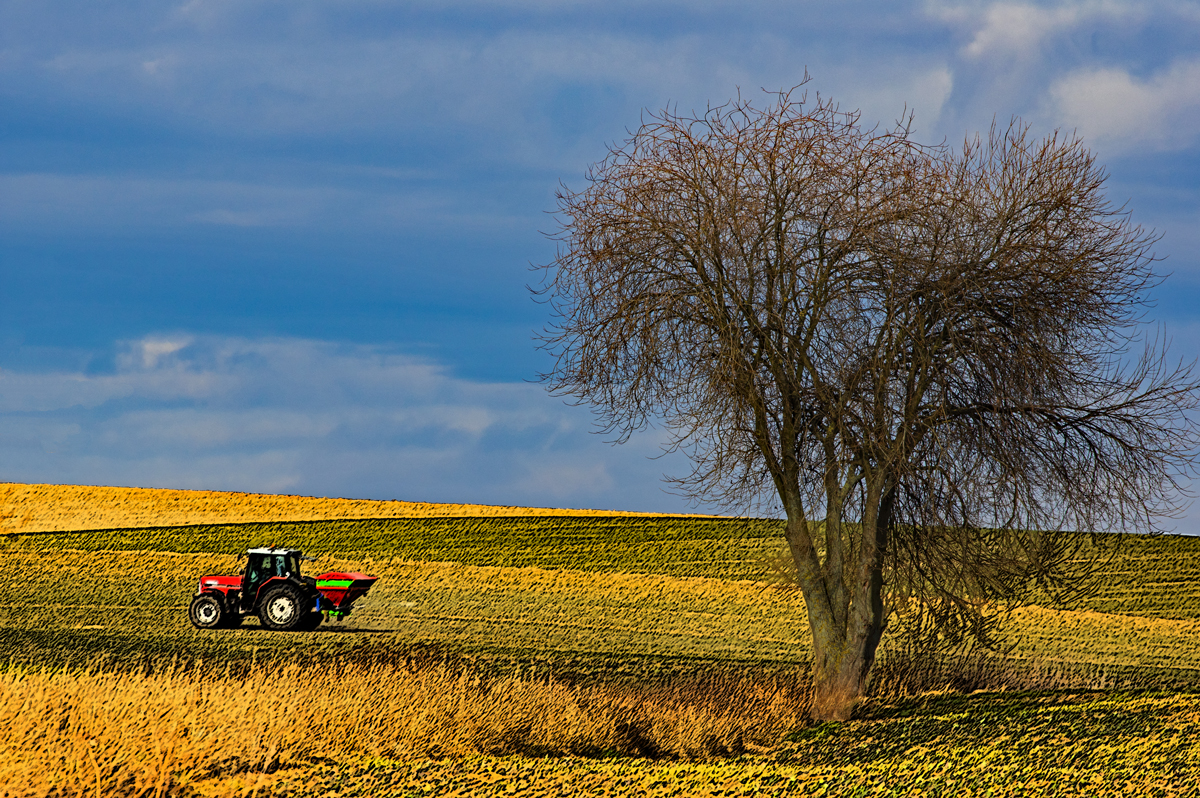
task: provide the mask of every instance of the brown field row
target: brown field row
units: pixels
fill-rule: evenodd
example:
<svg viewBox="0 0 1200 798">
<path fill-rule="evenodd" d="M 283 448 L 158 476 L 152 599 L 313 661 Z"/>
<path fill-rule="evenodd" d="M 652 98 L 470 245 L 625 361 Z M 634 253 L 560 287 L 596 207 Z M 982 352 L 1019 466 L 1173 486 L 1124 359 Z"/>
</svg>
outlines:
<svg viewBox="0 0 1200 798">
<path fill-rule="evenodd" d="M 0 483 L 0 532 L 44 532 L 229 523 L 419 517 L 542 516 L 648 516 L 657 514 L 616 511 L 367 500 L 192 490 L 177 490 L 119 487 Z"/>
</svg>

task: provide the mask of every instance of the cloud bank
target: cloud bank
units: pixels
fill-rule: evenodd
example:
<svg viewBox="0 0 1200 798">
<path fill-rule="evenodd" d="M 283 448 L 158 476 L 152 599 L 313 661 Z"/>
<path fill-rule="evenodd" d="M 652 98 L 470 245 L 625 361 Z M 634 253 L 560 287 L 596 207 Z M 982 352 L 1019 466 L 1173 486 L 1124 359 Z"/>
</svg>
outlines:
<svg viewBox="0 0 1200 798">
<path fill-rule="evenodd" d="M 1076 130 L 1112 173 L 1110 197 L 1164 236 L 1157 252 L 1175 277 L 1159 291 L 1159 317 L 1178 328 L 1196 320 L 1200 258 L 1200 9 L 1187 0 L 923 0 L 787 3 L 780 0 L 676 2 L 510 0 L 383 3 L 372 0 L 131 0 L 119 2 L 0 3 L 0 375 L 0 478 L 284 491 L 369 497 L 684 510 L 660 489 L 659 475 L 685 470 L 680 458 L 651 461 L 659 440 L 649 434 L 615 449 L 589 433 L 590 417 L 519 381 L 540 367 L 527 333 L 546 319 L 524 291 L 528 264 L 549 261 L 555 187 L 583 188 L 585 170 L 650 113 L 669 105 L 682 113 L 793 86 L 811 72 L 809 88 L 884 126 L 913 110 L 917 140 L 951 145 L 1019 115 L 1039 134 Z M 1180 348 L 1187 358 L 1200 353 L 1193 335 Z"/>
<path fill-rule="evenodd" d="M 367 346 L 351 346 L 299 339 L 251 339 L 178 335 L 150 337 L 122 344 L 109 373 L 0 371 L 0 480 L 211 489 L 411 500 L 673 511 L 687 510 L 685 502 L 662 491 L 663 469 L 683 466 L 679 458 L 656 459 L 658 438 L 651 432 L 617 448 L 590 433 L 590 414 L 548 396 L 540 385 L 461 380 L 436 363 Z"/>
</svg>

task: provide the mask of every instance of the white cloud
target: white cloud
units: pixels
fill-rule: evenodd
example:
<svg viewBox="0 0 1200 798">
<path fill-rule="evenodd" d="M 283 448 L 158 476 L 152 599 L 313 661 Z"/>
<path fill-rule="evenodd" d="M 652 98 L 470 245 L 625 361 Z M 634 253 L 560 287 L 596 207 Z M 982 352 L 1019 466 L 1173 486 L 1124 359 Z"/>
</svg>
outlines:
<svg viewBox="0 0 1200 798">
<path fill-rule="evenodd" d="M 522 470 L 524 473 L 519 483 L 520 488 L 524 490 L 544 492 L 554 500 L 561 502 L 569 502 L 574 494 L 599 490 L 607 493 L 617 487 L 617 482 L 609 472 L 609 465 L 601 462 L 577 463 L 524 462 Z"/>
<path fill-rule="evenodd" d="M 172 338 L 159 338 L 151 337 L 138 342 L 136 346 L 140 353 L 140 366 L 145 369 L 152 369 L 156 367 L 160 359 L 173 354 L 187 347 L 194 340 L 190 337 Z"/>
<path fill-rule="evenodd" d="M 935 138 L 943 108 L 953 89 L 953 74 L 945 65 L 914 63 L 908 61 L 891 65 L 881 71 L 873 63 L 871 68 L 887 73 L 887 80 L 873 80 L 862 69 L 862 65 L 831 70 L 825 82 L 838 87 L 846 87 L 846 91 L 831 95 L 835 100 L 850 94 L 855 99 L 854 107 L 862 111 L 862 121 L 867 127 L 879 123 L 886 127 L 895 123 L 906 110 L 914 115 L 914 132 L 918 140 L 926 140 Z"/>
<path fill-rule="evenodd" d="M 286 219 L 278 214 L 270 214 L 254 211 L 236 211 L 222 208 L 199 212 L 191 214 L 186 218 L 190 221 L 219 225 L 242 227 L 262 227 L 280 223 Z"/>
<path fill-rule="evenodd" d="M 589 433 L 591 415 L 548 396 L 541 386 L 523 383 L 484 383 L 458 379 L 436 363 L 370 347 L 293 339 L 245 339 L 197 336 L 154 336 L 123 344 L 112 374 L 0 372 L 0 481 L 118 484 L 509 504 L 684 510 L 684 502 L 661 491 L 661 472 L 684 469 L 679 459 L 655 460 L 659 439 L 652 432 L 618 448 Z"/>
<path fill-rule="evenodd" d="M 1147 17 L 1146 4 L 1097 0 L 1036 3 L 1026 2 L 988 2 L 948 3 L 935 0 L 926 4 L 926 14 L 957 29 L 967 40 L 960 52 L 969 59 L 1022 58 L 1036 57 L 1049 40 L 1066 32 L 1089 24 L 1122 22 L 1127 24 Z"/>
<path fill-rule="evenodd" d="M 363 196 L 330 187 L 295 186 L 188 178 L 147 177 L 139 174 L 82 174 L 0 173 L 0 224 L 26 230 L 46 226 L 65 231 L 83 226 L 114 228 L 194 224 L 198 222 L 234 223 L 234 217 L 255 218 L 259 223 L 290 224 L 321 223 L 340 207 L 362 205 Z"/>
<path fill-rule="evenodd" d="M 1194 3 L 1160 0 L 1121 2 L 1114 0 L 1039 0 L 988 2 L 926 0 L 924 14 L 952 36 L 942 56 L 953 80 L 953 90 L 943 107 L 941 131 L 951 142 L 1017 116 L 1032 124 L 1037 135 L 1076 128 L 1086 145 L 1106 155 L 1186 149 L 1197 141 L 1193 131 L 1200 127 L 1200 52 L 1193 32 L 1200 21 L 1200 8 Z"/>
<path fill-rule="evenodd" d="M 970 43 L 965 47 L 964 52 L 968 57 L 979 58 L 1000 55 L 1028 56 L 1039 48 L 1045 40 L 1090 18 L 1118 16 L 1129 8 L 1112 3 L 1068 3 L 1045 7 L 1029 4 L 997 3 L 986 8 L 982 15 L 982 22 Z"/>
<path fill-rule="evenodd" d="M 528 14 L 545 0 L 529 3 L 458 3 L 464 15 L 476 7 L 487 19 L 465 26 L 441 3 L 414 21 L 408 12 L 366 4 L 189 2 L 171 9 L 146 10 L 144 22 L 97 36 L 76 30 L 21 50 L 20 65 L 10 67 L 12 79 L 62 103 L 81 103 L 162 120 L 167 127 L 258 141 L 276 137 L 326 138 L 367 134 L 393 141 L 462 141 L 466 152 L 485 145 L 489 159 L 524 166 L 574 168 L 602 153 L 601 144 L 622 135 L 643 107 L 657 110 L 670 100 L 686 110 L 725 101 L 740 87 L 746 93 L 798 84 L 807 64 L 825 89 L 829 76 L 850 65 L 860 67 L 853 81 L 837 81 L 838 98 L 851 107 L 865 106 L 867 93 L 889 93 L 882 118 L 891 118 L 907 99 L 913 73 L 938 69 L 913 48 L 872 42 L 870 19 L 912 14 L 883 5 L 840 14 L 834 6 L 799 9 L 773 0 L 739 8 L 732 3 L 627 4 L 656 25 L 620 20 L 611 3 L 548 4 L 553 14 Z M 245 212 L 239 207 L 219 206 L 198 211 L 211 214 Z"/>
<path fill-rule="evenodd" d="M 1051 106 L 1049 110 L 1064 126 L 1076 129 L 1087 140 L 1108 151 L 1130 152 L 1142 149 L 1177 150 L 1192 146 L 1200 135 L 1200 60 L 1181 60 L 1145 79 L 1140 79 L 1120 68 L 1086 69 L 1070 73 L 1055 81 L 1049 91 Z"/>
</svg>

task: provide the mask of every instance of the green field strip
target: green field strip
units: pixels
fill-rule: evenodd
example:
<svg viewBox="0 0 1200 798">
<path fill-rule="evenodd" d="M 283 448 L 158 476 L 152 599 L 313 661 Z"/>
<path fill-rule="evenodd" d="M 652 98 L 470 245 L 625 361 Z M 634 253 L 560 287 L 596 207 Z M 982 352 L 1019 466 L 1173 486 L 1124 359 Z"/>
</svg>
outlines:
<svg viewBox="0 0 1200 798">
<path fill-rule="evenodd" d="M 1098 565 L 1088 580 L 1078 581 L 1090 588 L 1086 595 L 1068 599 L 1063 609 L 1176 620 L 1200 619 L 1200 537 L 1175 535 L 1147 536 L 1121 535 L 1096 539 L 1101 545 L 1086 541 L 1078 554 L 1082 563 L 1095 556 Z M 1049 597 L 1036 591 L 1029 598 L 1030 604 L 1049 605 Z"/>
<path fill-rule="evenodd" d="M 250 547 L 274 544 L 296 547 L 313 554 L 352 554 L 511 567 L 532 566 L 608 572 L 640 572 L 732 578 L 758 578 L 769 570 L 765 562 L 778 557 L 784 546 L 782 522 L 768 519 L 593 516 L 530 516 L 526 517 L 412 518 L 233 524 L 8 535 L 0 536 L 0 550 L 158 551 L 184 553 L 238 553 Z"/>
<path fill-rule="evenodd" d="M 657 575 L 607 575 L 534 568 L 518 569 L 380 559 L 367 569 L 380 580 L 344 625 L 328 624 L 314 635 L 282 635 L 260 630 L 253 619 L 238 631 L 196 632 L 187 621 L 186 610 L 200 574 L 236 569 L 237 559 L 229 555 L 125 552 L 56 551 L 52 568 L 43 551 L 0 552 L 0 562 L 9 570 L 29 574 L 24 580 L 0 582 L 0 628 L 45 633 L 74 645 L 90 637 L 112 637 L 120 652 L 162 651 L 171 637 L 180 651 L 230 644 L 232 657 L 248 638 L 270 648 L 290 642 L 302 647 L 355 630 L 387 638 L 389 647 L 401 647 L 415 642 L 466 649 L 501 647 L 628 656 L 675 656 L 774 661 L 801 659 L 807 650 L 807 624 L 798 594 L 751 583 Z M 114 593 L 112 585 L 129 583 L 126 575 L 139 570 L 147 575 L 138 588 Z M 321 566 L 346 571 L 365 563 L 324 557 Z M 22 600 L 30 593 L 38 597 L 34 604 Z"/>
</svg>

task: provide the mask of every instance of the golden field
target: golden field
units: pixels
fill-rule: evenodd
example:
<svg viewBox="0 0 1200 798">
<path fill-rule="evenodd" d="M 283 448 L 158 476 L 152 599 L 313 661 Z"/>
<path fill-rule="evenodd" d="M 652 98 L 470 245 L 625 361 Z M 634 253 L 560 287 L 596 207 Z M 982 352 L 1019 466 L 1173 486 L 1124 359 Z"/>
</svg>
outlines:
<svg viewBox="0 0 1200 798">
<path fill-rule="evenodd" d="M 238 795 L 264 782 L 262 775 L 330 760 L 446 758 L 474 754 L 653 755 L 696 759 L 773 744 L 799 722 L 804 705 L 791 684 L 762 685 L 744 680 L 725 680 L 655 689 L 617 686 L 577 688 L 542 679 L 505 678 L 486 680 L 471 672 L 436 664 L 414 669 L 390 665 L 333 667 L 261 666 L 235 679 L 217 668 L 185 671 L 169 667 L 133 678 L 119 671 L 39 673 L 10 671 L 0 678 L 0 797 L 121 795 L 158 796 L 203 792 Z"/>
<path fill-rule="evenodd" d="M 471 672 L 431 663 L 425 666 L 257 667 L 236 677 L 219 669 L 162 667 L 147 673 L 100 671 L 33 673 L 11 670 L 0 676 L 0 795 L 4 798 L 83 798 L 87 796 L 338 797 L 639 795 L 644 796 L 1095 796 L 1188 796 L 1200 789 L 1200 697 L 1194 695 L 1078 692 L 957 695 L 929 694 L 908 701 L 871 702 L 853 722 L 805 726 L 803 684 L 722 677 L 655 687 L 614 685 L 579 687 L 539 678 L 483 678 Z"/>
<path fill-rule="evenodd" d="M 465 504 L 446 504 L 394 501 L 377 501 L 211 491 L 35 484 L 0 483 L 0 533 L 87 530 L 252 522 L 352 519 L 366 518 L 607 515 L 612 516 L 647 516 L 653 514 L 592 510 L 575 510 Z"/>
<path fill-rule="evenodd" d="M 813 726 L 806 720 L 809 646 L 803 599 L 771 576 L 781 543 L 775 523 L 706 517 L 588 514 L 506 508 L 491 521 L 461 508 L 389 521 L 387 515 L 284 520 L 269 513 L 398 504 L 228 494 L 77 487 L 75 508 L 55 505 L 67 489 L 8 485 L 22 501 L 0 505 L 6 518 L 30 525 L 0 531 L 0 664 L 0 796 L 276 796 L 295 798 L 530 795 L 1179 796 L 1200 794 L 1200 578 L 1193 540 L 1128 540 L 1102 574 L 1100 590 L 1068 607 L 1019 607 L 1000 631 L 1009 652 L 932 656 L 886 641 L 875 670 L 873 693 L 850 723 Z M 272 633 L 250 620 L 239 630 L 197 631 L 186 620 L 186 608 L 201 573 L 237 573 L 240 550 L 269 540 L 317 554 L 308 571 L 363 570 L 381 578 L 347 621 L 307 633 Z M 89 510 L 88 495 L 105 497 L 108 522 L 69 534 Z M 207 522 L 242 500 L 266 522 L 225 515 L 224 526 L 173 527 Z"/>
</svg>

